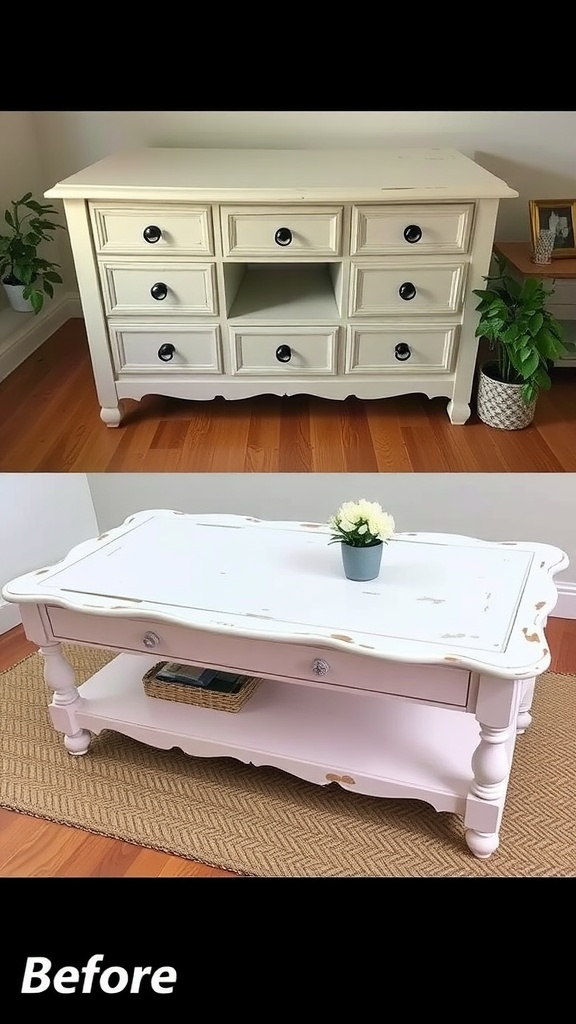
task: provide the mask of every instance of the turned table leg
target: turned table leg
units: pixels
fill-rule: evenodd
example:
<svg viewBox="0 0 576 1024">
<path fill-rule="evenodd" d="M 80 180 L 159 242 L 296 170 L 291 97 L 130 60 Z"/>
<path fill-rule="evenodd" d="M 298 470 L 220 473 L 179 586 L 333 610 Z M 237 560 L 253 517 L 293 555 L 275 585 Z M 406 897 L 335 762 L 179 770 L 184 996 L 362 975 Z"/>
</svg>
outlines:
<svg viewBox="0 0 576 1024">
<path fill-rule="evenodd" d="M 528 729 L 532 722 L 531 710 L 536 682 L 535 678 L 524 680 L 517 721 L 517 727 L 516 731 L 518 735 L 523 733 Z"/>
<path fill-rule="evenodd" d="M 81 755 L 87 752 L 91 739 L 91 733 L 79 727 L 76 721 L 76 711 L 81 698 L 75 683 L 75 675 L 72 667 L 65 657 L 60 642 L 42 646 L 39 650 L 44 659 L 44 679 L 53 692 L 52 701 L 49 710 L 54 727 L 64 733 L 64 745 L 72 755 Z"/>
<path fill-rule="evenodd" d="M 480 859 L 487 859 L 498 849 L 500 825 L 511 766 L 521 698 L 524 692 L 522 680 L 504 680 L 483 675 L 479 678 L 479 687 L 476 705 L 476 718 L 480 727 L 480 741 L 472 756 L 471 763 L 473 778 L 470 785 L 470 796 L 465 813 L 466 842 L 472 853 Z"/>
</svg>

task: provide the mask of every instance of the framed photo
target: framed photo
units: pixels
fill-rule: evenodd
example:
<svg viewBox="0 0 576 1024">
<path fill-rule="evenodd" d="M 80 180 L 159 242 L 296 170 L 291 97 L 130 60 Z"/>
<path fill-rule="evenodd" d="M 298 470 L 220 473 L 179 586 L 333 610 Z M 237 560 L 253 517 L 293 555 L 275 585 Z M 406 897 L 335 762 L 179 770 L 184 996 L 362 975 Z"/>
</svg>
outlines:
<svg viewBox="0 0 576 1024">
<path fill-rule="evenodd" d="M 553 258 L 576 258 L 576 199 L 559 200 L 529 200 L 529 205 L 531 228 L 531 240 L 533 249 L 541 229 L 548 229 L 553 230 L 555 234 L 554 250 L 552 254 Z"/>
</svg>

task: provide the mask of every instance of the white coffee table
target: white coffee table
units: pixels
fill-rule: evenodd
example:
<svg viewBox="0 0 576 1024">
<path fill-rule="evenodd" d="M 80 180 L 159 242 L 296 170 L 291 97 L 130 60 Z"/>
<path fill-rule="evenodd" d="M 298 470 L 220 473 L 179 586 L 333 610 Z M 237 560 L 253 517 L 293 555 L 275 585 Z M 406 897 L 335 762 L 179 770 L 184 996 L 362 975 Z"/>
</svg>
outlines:
<svg viewBox="0 0 576 1024">
<path fill-rule="evenodd" d="M 538 543 L 491 542 L 440 534 L 397 534 L 385 548 L 380 579 L 366 584 L 344 578 L 338 546 L 328 544 L 330 532 L 326 524 L 261 521 L 241 516 L 189 515 L 164 509 L 133 514 L 119 527 L 74 548 L 62 562 L 21 576 L 3 587 L 3 598 L 20 606 L 25 632 L 45 657 L 45 679 L 53 691 L 50 716 L 71 754 L 85 754 L 93 735 L 110 728 L 160 749 L 178 747 L 192 756 L 231 756 L 249 764 L 274 766 L 316 784 L 338 783 L 345 789 L 377 797 L 414 798 L 463 817 L 468 847 L 477 857 L 488 858 L 496 849 L 517 734 L 528 728 L 535 680 L 551 663 L 543 627 L 558 597 L 552 577 L 568 565 L 567 554 L 555 547 Z M 266 679 L 241 710 L 235 714 L 146 696 L 142 675 L 161 658 L 237 670 Z M 61 648 L 62 641 L 118 651 L 118 656 L 78 688 Z"/>
</svg>

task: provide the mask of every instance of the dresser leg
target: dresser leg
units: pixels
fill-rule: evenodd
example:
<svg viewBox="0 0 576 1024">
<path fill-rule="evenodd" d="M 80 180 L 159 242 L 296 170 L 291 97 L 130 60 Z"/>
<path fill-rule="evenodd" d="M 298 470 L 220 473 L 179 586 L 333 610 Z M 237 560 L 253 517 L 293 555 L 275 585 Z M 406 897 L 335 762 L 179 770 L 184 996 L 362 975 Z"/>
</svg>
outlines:
<svg viewBox="0 0 576 1024">
<path fill-rule="evenodd" d="M 122 417 L 123 411 L 120 403 L 116 407 L 101 407 L 100 416 L 103 422 L 109 427 L 119 427 Z"/>
<path fill-rule="evenodd" d="M 518 735 L 522 734 L 528 729 L 532 722 L 531 710 L 536 680 L 534 679 L 524 680 L 517 721 L 517 727 L 516 731 Z"/>
<path fill-rule="evenodd" d="M 465 403 L 457 403 L 450 399 L 447 406 L 447 412 L 450 420 L 453 425 L 462 425 L 466 423 L 470 416 L 470 406 Z"/>
<path fill-rule="evenodd" d="M 53 692 L 52 702 L 49 709 L 54 727 L 64 733 L 64 745 L 71 754 L 81 755 L 87 752 L 91 739 L 91 733 L 79 727 L 76 718 L 76 711 L 81 700 L 79 692 L 75 684 L 74 670 L 64 656 L 60 642 L 39 647 L 44 660 L 44 679 Z"/>
<path fill-rule="evenodd" d="M 470 812 L 466 818 L 479 817 L 493 818 L 495 826 L 494 831 L 484 831 L 474 828 L 468 828 L 466 832 L 466 842 L 473 854 L 480 859 L 487 859 L 499 847 L 499 836 L 498 831 L 510 767 L 506 743 L 510 735 L 510 727 L 498 728 L 481 724 L 480 743 L 472 756 L 472 769 L 474 776 L 470 789 L 471 794 L 486 802 L 486 808 L 475 808 L 475 813 Z M 486 815 L 491 809 L 493 813 Z"/>
</svg>

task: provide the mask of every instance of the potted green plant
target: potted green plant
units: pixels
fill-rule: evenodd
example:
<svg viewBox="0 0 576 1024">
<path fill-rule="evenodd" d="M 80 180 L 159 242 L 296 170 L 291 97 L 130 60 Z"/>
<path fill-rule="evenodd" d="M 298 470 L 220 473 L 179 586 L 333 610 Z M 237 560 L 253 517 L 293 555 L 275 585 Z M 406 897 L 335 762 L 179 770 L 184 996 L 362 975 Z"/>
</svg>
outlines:
<svg viewBox="0 0 576 1024">
<path fill-rule="evenodd" d="M 60 265 L 38 255 L 38 247 L 44 242 L 52 242 L 55 230 L 64 226 L 53 219 L 59 213 L 51 204 L 42 204 L 34 199 L 32 193 L 28 192 L 18 200 L 11 202 L 11 208 L 5 210 L 4 219 L 8 229 L 4 234 L 0 234 L 0 278 L 12 308 L 22 311 L 33 311 L 36 315 L 42 310 L 45 296 L 53 298 L 54 286 L 63 282 L 58 270 Z"/>
<path fill-rule="evenodd" d="M 344 573 L 348 579 L 356 581 L 367 581 L 376 579 L 380 571 L 383 546 L 394 533 L 395 525 L 393 517 L 382 509 L 379 503 L 361 499 L 357 502 L 344 502 L 336 513 L 329 518 L 328 524 L 333 532 L 329 543 L 339 542 L 341 546 Z"/>
<path fill-rule="evenodd" d="M 574 350 L 575 346 L 564 340 L 563 327 L 547 308 L 547 301 L 554 289 L 545 287 L 542 281 L 536 278 L 527 278 L 521 283 L 508 273 L 508 260 L 496 252 L 494 256 L 498 273 L 484 278 L 489 287 L 473 291 L 480 301 L 476 308 L 480 315 L 475 336 L 486 338 L 495 357 L 479 367 L 477 410 L 479 418 L 488 425 L 504 429 L 518 429 L 528 426 L 534 418 L 536 403 L 540 391 L 551 388 L 550 363 Z"/>
</svg>

